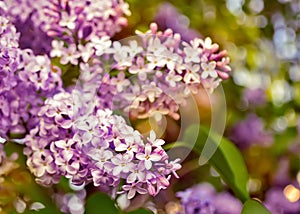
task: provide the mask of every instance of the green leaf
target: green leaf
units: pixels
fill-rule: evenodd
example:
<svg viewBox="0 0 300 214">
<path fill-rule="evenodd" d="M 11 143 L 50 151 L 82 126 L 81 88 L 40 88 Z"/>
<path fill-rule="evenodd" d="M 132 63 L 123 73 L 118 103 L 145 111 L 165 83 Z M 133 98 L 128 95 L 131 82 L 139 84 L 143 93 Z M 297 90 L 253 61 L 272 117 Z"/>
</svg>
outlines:
<svg viewBox="0 0 300 214">
<path fill-rule="evenodd" d="M 193 150 L 200 155 L 199 163 L 207 161 L 216 169 L 223 179 L 229 186 L 233 190 L 235 194 L 240 200 L 244 202 L 250 198 L 247 190 L 248 174 L 246 166 L 242 156 L 240 152 L 233 143 L 219 135 L 202 126 L 196 125 L 192 125 L 187 129 L 183 138 L 183 141 L 186 142 L 189 148 L 196 140 L 194 147 L 193 145 Z M 194 137 L 198 134 L 197 138 Z"/>
<path fill-rule="evenodd" d="M 102 193 L 95 193 L 87 199 L 85 210 L 85 214 L 118 214 L 119 212 L 115 205 L 113 200 L 106 194 Z"/>
<path fill-rule="evenodd" d="M 141 208 L 136 210 L 135 210 L 128 213 L 129 214 L 152 214 L 152 212 L 151 211 L 146 209 Z"/>
<path fill-rule="evenodd" d="M 246 201 L 244 205 L 242 210 L 242 214 L 271 214 L 262 204 L 255 200 L 251 199 L 250 199 Z"/>
</svg>

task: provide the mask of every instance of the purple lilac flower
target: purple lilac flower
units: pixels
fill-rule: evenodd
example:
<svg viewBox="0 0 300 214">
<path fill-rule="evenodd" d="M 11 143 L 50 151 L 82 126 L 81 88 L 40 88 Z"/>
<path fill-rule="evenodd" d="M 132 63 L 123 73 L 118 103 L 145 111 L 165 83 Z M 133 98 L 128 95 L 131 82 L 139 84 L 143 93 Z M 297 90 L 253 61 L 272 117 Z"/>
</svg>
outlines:
<svg viewBox="0 0 300 214">
<path fill-rule="evenodd" d="M 17 0 L 17 1 L 3 0 L 7 7 L 4 13 L 11 17 L 15 26 L 21 34 L 20 41 L 20 48 L 30 48 L 36 54 L 49 54 L 51 47 L 51 42 L 53 38 L 59 38 L 65 41 L 69 44 L 78 44 L 85 41 L 90 41 L 91 39 L 106 36 L 112 37 L 116 33 L 120 31 L 122 27 L 127 25 L 127 20 L 124 15 L 128 16 L 130 13 L 128 4 L 121 0 L 111 0 L 105 1 L 99 0 L 95 1 L 85 0 L 84 1 L 80 0 L 64 1 L 54 0 L 47 1 L 41 0 L 36 1 L 26 0 Z M 82 44 L 80 49 L 83 48 Z"/>
<path fill-rule="evenodd" d="M 15 71 L 17 70 L 18 62 L 18 57 L 19 51 L 18 47 L 19 33 L 17 33 L 16 29 L 11 23 L 8 18 L 4 16 L 0 16 L 0 72 L 0 93 L 3 93 L 4 91 L 8 91 L 17 84 L 17 81 L 15 77 Z"/>
<path fill-rule="evenodd" d="M 37 16 L 32 19 L 41 23 L 41 28 L 46 32 L 48 36 L 55 37 L 59 37 L 69 43 L 76 43 L 81 40 L 88 41 L 94 36 L 99 37 L 106 35 L 110 37 L 121 30 L 121 27 L 127 25 L 127 19 L 122 15 L 130 15 L 130 12 L 128 8 L 128 4 L 123 2 L 123 0 L 113 0 L 103 1 L 99 0 L 95 1 L 85 0 L 84 1 L 80 0 L 64 1 L 51 0 L 39 11 L 37 11 Z M 74 42 L 74 38 L 79 40 Z"/>
<path fill-rule="evenodd" d="M 238 123 L 232 128 L 230 136 L 230 139 L 242 148 L 248 148 L 250 145 L 255 144 L 259 145 L 266 146 L 270 145 L 273 141 L 273 137 L 271 133 L 265 130 L 264 125 L 262 119 L 253 114 L 249 114 L 245 120 Z"/>
<path fill-rule="evenodd" d="M 70 92 L 63 91 L 46 100 L 43 106 L 39 112 L 40 121 L 37 127 L 31 130 L 30 134 L 26 136 L 25 140 L 26 148 L 24 151 L 28 158 L 27 161 L 29 168 L 36 177 L 38 182 L 44 185 L 50 185 L 59 181 L 59 177 L 64 176 L 72 181 L 73 184 L 78 185 L 92 183 L 98 187 L 111 187 L 111 190 L 115 188 L 120 184 L 121 180 L 125 182 L 119 194 L 126 194 L 129 199 L 133 198 L 136 193 L 156 195 L 161 189 L 165 189 L 169 185 L 170 173 L 177 174 L 174 172 L 182 167 L 176 162 L 169 162 L 167 153 L 162 148 L 164 141 L 156 138 L 154 133 L 144 142 L 141 134 L 126 124 L 125 120 L 119 116 L 113 115 L 109 109 L 101 109 L 97 102 L 91 103 L 86 89 L 90 89 L 90 85 L 82 88 L 78 87 Z M 79 101 L 77 95 L 81 97 L 80 101 L 85 103 L 77 103 L 73 101 Z M 79 89 L 84 90 L 79 93 Z M 84 107 L 87 111 L 82 110 Z"/>
<path fill-rule="evenodd" d="M 195 30 L 189 28 L 189 21 L 187 17 L 179 13 L 175 7 L 172 4 L 168 3 L 163 3 L 158 9 L 158 11 L 155 17 L 155 20 L 160 27 L 164 30 L 170 28 L 171 30 L 172 28 L 175 33 L 179 33 L 181 36 L 182 40 L 187 41 L 193 40 L 194 38 L 198 38 L 202 36 Z"/>
<path fill-rule="evenodd" d="M 18 47 L 18 42 L 19 36 L 16 32 L 16 29 L 5 16 L 0 16 L 1 20 L 6 24 L 1 25 L 0 44 L 1 55 L 0 64 L 0 127 L 1 125 L 0 135 L 4 137 L 16 135 L 23 135 L 36 125 L 37 121 L 37 112 L 43 103 L 43 99 L 54 94 L 55 92 L 59 91 L 62 86 L 59 70 L 52 67 L 50 60 L 47 56 L 35 56 L 31 50 L 20 50 Z"/>
<path fill-rule="evenodd" d="M 51 49 L 51 41 L 52 41 L 51 37 L 47 36 L 45 32 L 44 32 L 37 26 L 36 26 L 32 20 L 31 16 L 25 20 L 25 22 L 20 20 L 19 18 L 15 20 L 14 19 L 14 23 L 19 33 L 20 31 L 20 38 L 19 42 L 21 50 L 22 49 L 31 49 L 34 53 L 35 54 L 49 54 L 49 53 Z"/>
<path fill-rule="evenodd" d="M 47 5 L 47 1 L 39 0 L 35 1 L 25 0 L 18 0 L 14 1 L 8 0 L 3 0 L 7 7 L 5 14 L 9 16 L 13 23 L 16 27 L 17 31 L 20 32 L 20 41 L 19 39 L 20 48 L 24 49 L 29 48 L 36 54 L 48 54 L 50 50 L 51 44 L 51 38 L 44 32 L 40 29 L 41 20 L 36 17 L 38 12 L 38 11 L 42 11 L 43 6 Z"/>
<path fill-rule="evenodd" d="M 254 107 L 264 105 L 266 102 L 266 97 L 265 90 L 261 88 L 253 89 L 249 89 L 249 88 L 244 90 L 243 95 L 244 101 L 245 101 L 247 106 Z"/>
<path fill-rule="evenodd" d="M 217 193 L 212 185 L 207 183 L 203 183 L 177 193 L 177 197 L 181 198 L 181 203 L 184 208 L 186 214 L 196 214 L 194 213 L 203 214 L 237 214 L 241 213 L 242 207 L 241 202 L 228 193 L 226 192 Z"/>
</svg>

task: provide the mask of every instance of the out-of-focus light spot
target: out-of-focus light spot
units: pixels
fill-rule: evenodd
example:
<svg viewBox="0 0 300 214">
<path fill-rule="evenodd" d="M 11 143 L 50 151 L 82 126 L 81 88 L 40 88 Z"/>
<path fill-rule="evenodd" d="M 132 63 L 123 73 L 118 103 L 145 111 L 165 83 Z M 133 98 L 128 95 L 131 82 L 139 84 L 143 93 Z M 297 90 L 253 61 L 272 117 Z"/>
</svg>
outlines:
<svg viewBox="0 0 300 214">
<path fill-rule="evenodd" d="M 277 0 L 281 3 L 287 3 L 291 1 L 292 0 Z"/>
<path fill-rule="evenodd" d="M 184 15 L 181 15 L 178 17 L 179 25 L 181 25 L 187 28 L 188 26 L 189 28 L 190 22 L 190 21 L 188 17 Z"/>
<path fill-rule="evenodd" d="M 263 87 L 267 84 L 268 84 L 269 77 L 261 73 L 250 71 L 243 69 L 245 70 L 238 70 L 238 72 L 234 72 L 233 75 L 234 81 L 237 85 L 244 86 L 251 89 L 255 89 Z"/>
<path fill-rule="evenodd" d="M 264 1 L 262 0 L 251 0 L 249 4 L 249 8 L 255 13 L 260 13 L 264 8 Z"/>
<path fill-rule="evenodd" d="M 291 2 L 291 5 L 290 6 L 293 12 L 295 13 L 299 13 L 300 11 L 300 1 L 295 1 Z"/>
<path fill-rule="evenodd" d="M 266 27 L 266 26 L 268 23 L 268 21 L 266 17 L 262 15 L 258 15 L 260 16 L 256 16 L 255 19 L 255 23 L 257 27 L 262 28 Z"/>
<path fill-rule="evenodd" d="M 179 204 L 174 202 L 170 202 L 168 203 L 167 203 L 165 207 L 166 211 L 167 214 L 174 214 L 181 213 L 183 210 L 182 206 Z"/>
<path fill-rule="evenodd" d="M 296 64 L 292 66 L 291 66 L 289 70 L 289 75 L 291 80 L 295 82 L 296 82 L 300 81 L 300 64 Z"/>
<path fill-rule="evenodd" d="M 278 117 L 280 118 L 276 119 L 275 123 L 273 125 L 274 130 L 278 132 L 282 132 L 286 129 L 288 124 L 286 118 L 282 117 Z"/>
<path fill-rule="evenodd" d="M 288 83 L 284 80 L 275 80 L 271 85 L 270 87 L 272 100 L 274 104 L 279 106 L 291 100 L 291 92 L 292 92 L 290 87 Z"/>
<path fill-rule="evenodd" d="M 262 183 L 261 182 L 259 179 L 251 178 L 250 178 L 247 184 L 247 189 L 248 187 L 249 192 L 258 192 L 261 188 Z"/>
<path fill-rule="evenodd" d="M 220 177 L 220 175 L 212 166 L 210 169 L 210 174 L 214 177 Z"/>
<path fill-rule="evenodd" d="M 299 185 L 300 185 L 300 170 L 297 174 L 296 178 Z"/>
<path fill-rule="evenodd" d="M 209 20 L 211 23 L 211 21 L 216 19 L 216 12 L 214 11 L 207 11 L 209 12 L 205 12 L 204 17 L 204 19 Z"/>
<path fill-rule="evenodd" d="M 82 214 L 84 213 L 84 207 L 83 202 L 78 196 L 74 195 L 72 195 L 68 202 L 68 204 L 67 204 L 70 209 L 71 213 Z"/>
<path fill-rule="evenodd" d="M 274 41 L 278 57 L 285 59 L 291 59 L 296 57 L 297 52 L 297 48 L 296 33 L 294 29 L 288 27 L 287 28 L 283 22 L 281 27 L 277 27 L 276 24 L 276 23 L 281 19 L 277 18 L 279 20 L 275 20 L 275 22 L 274 26 L 275 32 L 273 36 L 273 41 Z"/>
<path fill-rule="evenodd" d="M 226 5 L 226 6 L 231 13 L 235 15 L 237 15 L 242 12 L 242 7 L 244 3 L 244 0 L 227 0 Z"/>
<path fill-rule="evenodd" d="M 283 15 L 279 13 L 275 13 L 274 16 L 273 14 L 271 19 L 273 24 L 274 29 L 275 28 L 278 28 L 286 26 L 285 25 L 285 21 L 283 16 L 281 16 Z"/>
<path fill-rule="evenodd" d="M 279 28 L 281 29 L 276 29 L 274 36 L 274 41 L 277 43 L 282 43 L 292 41 L 294 41 L 296 37 L 296 33 L 295 33 L 294 29 L 290 28 Z"/>
<path fill-rule="evenodd" d="M 294 109 L 290 109 L 285 112 L 285 117 L 287 122 L 289 126 L 296 126 L 297 124 L 297 119 L 296 114 Z"/>
<path fill-rule="evenodd" d="M 297 202 L 298 201 L 300 197 L 300 193 L 299 189 L 298 189 L 292 185 L 289 185 L 285 187 L 283 191 L 284 195 L 287 199 L 289 201 L 293 203 L 293 202 Z"/>
</svg>

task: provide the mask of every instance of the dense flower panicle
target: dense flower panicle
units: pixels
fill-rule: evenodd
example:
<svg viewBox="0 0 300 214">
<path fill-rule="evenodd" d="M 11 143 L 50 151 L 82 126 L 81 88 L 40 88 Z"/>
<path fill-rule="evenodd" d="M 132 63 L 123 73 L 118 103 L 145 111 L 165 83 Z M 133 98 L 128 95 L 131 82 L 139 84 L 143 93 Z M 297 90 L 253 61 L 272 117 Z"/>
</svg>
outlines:
<svg viewBox="0 0 300 214">
<path fill-rule="evenodd" d="M 177 160 L 169 162 L 167 153 L 161 148 L 165 141 L 156 139 L 154 131 L 145 143 L 139 132 L 128 126 L 122 117 L 115 115 L 108 109 L 101 109 L 93 103 L 76 103 L 76 96 L 85 97 L 85 92 L 78 92 L 76 88 L 71 92 L 61 92 L 46 100 L 44 105 L 39 112 L 40 122 L 36 128 L 31 130 L 30 134 L 26 138 L 25 143 L 27 147 L 24 153 L 28 156 L 27 164 L 40 183 L 47 185 L 58 182 L 61 175 L 71 179 L 72 183 L 78 185 L 86 184 L 91 182 L 96 186 L 109 186 L 115 189 L 123 179 L 125 182 L 120 193 L 126 193 L 129 199 L 133 198 L 136 193 L 156 195 L 161 189 L 165 189 L 168 186 L 171 173 L 177 176 L 176 171 L 181 168 Z M 84 115 L 82 108 L 88 108 Z M 95 107 L 91 111 L 91 104 Z"/>
<path fill-rule="evenodd" d="M 51 49 L 51 44 L 52 38 L 50 37 L 44 32 L 42 30 L 40 27 L 36 26 L 30 15 L 25 21 L 23 21 L 19 18 L 18 18 L 14 20 L 14 24 L 19 32 L 20 32 L 20 37 L 19 44 L 21 49 L 31 49 L 34 53 L 35 54 L 49 54 L 49 53 Z"/>
<path fill-rule="evenodd" d="M 95 1 L 85 0 L 84 1 L 80 0 L 65 1 L 51 0 L 39 11 L 37 11 L 37 16 L 32 19 L 41 22 L 41 28 L 46 32 L 48 36 L 54 37 L 58 37 L 70 43 L 76 43 L 81 40 L 88 41 L 94 36 L 100 37 L 105 35 L 112 36 L 121 30 L 121 27 L 127 25 L 127 21 L 124 15 L 130 15 L 127 3 L 123 2 L 123 0 L 113 0 L 103 1 L 99 0 Z"/>
<path fill-rule="evenodd" d="M 62 83 L 59 71 L 52 68 L 49 58 L 46 56 L 34 56 L 31 51 L 27 50 L 19 51 L 19 63 L 14 74 L 16 85 L 9 90 L 0 93 L 0 113 L 1 117 L 0 119 L 1 129 L 0 133 L 4 136 L 14 134 L 24 134 L 29 130 L 35 126 L 38 120 L 37 113 L 43 104 L 43 99 L 47 97 L 52 96 L 55 92 L 59 91 L 62 86 Z M 9 82 L 5 82 L 6 85 L 11 83 Z"/>
<path fill-rule="evenodd" d="M 11 25 L 9 20 L 0 17 L 0 67 L 0 86 L 3 85 L 0 90 L 0 136 L 9 137 L 14 134 L 27 134 L 24 140 L 25 146 L 24 153 L 27 157 L 26 164 L 35 176 L 38 183 L 46 185 L 57 184 L 62 176 L 68 178 L 73 185 L 82 186 L 88 184 L 124 195 L 130 200 L 137 194 L 148 194 L 155 196 L 162 189 L 166 189 L 170 184 L 171 175 L 178 177 L 176 171 L 180 169 L 179 159 L 171 161 L 163 148 L 164 140 L 158 139 L 152 130 L 147 139 L 127 124 L 123 117 L 113 114 L 114 109 L 124 111 L 134 118 L 146 118 L 158 113 L 179 119 L 179 106 L 184 105 L 187 97 L 195 93 L 202 87 L 212 92 L 222 80 L 228 78 L 231 70 L 226 51 L 219 51 L 219 45 L 212 43 L 211 38 L 201 39 L 196 38 L 188 42 L 182 42 L 180 35 L 169 29 L 163 32 L 157 30 L 157 24 L 151 24 L 149 32 L 143 33 L 138 32 L 137 40 L 130 40 L 125 44 L 109 39 L 127 23 L 123 15 L 129 15 L 128 4 L 120 0 L 83 0 L 54 0 L 33 2 L 28 0 L 6 1 L 7 7 L 5 14 L 10 15 L 21 33 L 20 41 L 16 28 Z M 65 68 L 78 69 L 80 74 L 76 85 L 68 88 L 63 88 L 61 77 L 63 72 L 71 72 Z M 31 38 L 24 26 L 25 24 L 30 26 L 31 31 L 38 35 L 39 39 L 45 40 L 45 47 L 35 47 L 36 40 L 31 46 L 25 46 Z M 208 212 L 218 209 L 205 201 L 199 204 Z M 65 200 L 74 202 L 82 200 L 75 196 Z M 53 66 L 59 62 L 61 66 Z"/>
<path fill-rule="evenodd" d="M 59 69 L 52 67 L 50 60 L 47 56 L 35 56 L 31 50 L 19 50 L 18 43 L 19 35 L 16 31 L 16 29 L 5 16 L 1 16 L 1 24 L 0 45 L 0 77 L 0 122 L 1 128 L 0 132 L 1 136 L 5 137 L 17 134 L 24 134 L 33 127 L 34 127 L 37 121 L 36 114 L 43 103 L 43 99 L 54 94 L 62 88 L 62 83 Z"/>
<path fill-rule="evenodd" d="M 32 1 L 30 0 L 3 0 L 6 6 L 5 14 L 9 16 L 15 26 L 20 34 L 20 41 L 19 39 L 20 48 L 24 49 L 29 48 L 36 54 L 44 54 L 49 52 L 51 45 L 50 47 L 51 42 L 51 38 L 46 35 L 40 28 L 42 19 L 38 18 L 38 14 L 47 3 L 49 1 L 39 0 Z"/>
<path fill-rule="evenodd" d="M 201 86 L 211 93 L 220 83 L 224 79 L 228 78 L 231 70 L 229 66 L 229 58 L 226 51 L 219 51 L 219 46 L 212 42 L 210 38 L 203 39 L 195 38 L 188 43 L 181 41 L 181 36 L 169 29 L 163 32 L 157 30 L 157 24 L 152 24 L 150 30 L 144 34 L 139 32 L 135 39 L 130 39 L 124 44 L 117 41 L 112 42 L 108 36 L 103 36 L 99 38 L 92 36 L 89 42 L 77 45 L 72 43 L 67 46 L 63 41 L 55 40 L 52 41 L 52 49 L 50 53 L 50 57 L 57 57 L 59 62 L 63 65 L 72 64 L 80 67 L 81 74 L 79 78 L 82 84 L 90 84 L 91 81 L 98 84 L 98 89 L 93 88 L 93 93 L 97 93 L 97 100 L 101 100 L 102 108 L 109 108 L 115 110 L 122 110 L 134 118 L 146 118 L 157 113 L 170 116 L 176 120 L 180 117 L 178 112 L 180 105 L 185 104 L 186 98 L 197 91 Z"/>
<path fill-rule="evenodd" d="M 242 209 L 242 205 L 240 201 L 228 193 L 226 192 L 217 193 L 212 185 L 207 183 L 203 183 L 187 189 L 184 191 L 177 193 L 177 197 L 181 198 L 181 203 L 184 208 L 186 214 L 192 214 L 196 213 L 201 214 L 240 214 Z"/>
<path fill-rule="evenodd" d="M 113 59 L 111 69 L 120 71 L 117 76 L 111 77 L 111 84 L 116 86 L 117 92 L 113 102 L 119 104 L 114 107 L 120 108 L 130 113 L 132 117 L 142 118 L 146 118 L 157 112 L 165 115 L 169 115 L 175 119 L 179 119 L 178 110 L 180 105 L 184 104 L 186 97 L 193 93 L 197 93 L 199 87 L 203 87 L 211 92 L 218 86 L 222 79 L 228 78 L 231 70 L 228 64 L 230 62 L 226 51 L 219 51 L 219 45 L 212 43 L 210 38 L 203 39 L 196 38 L 188 43 L 180 41 L 180 34 L 173 34 L 172 30 L 168 29 L 163 32 L 157 31 L 157 24 L 151 24 L 151 30 L 143 34 L 139 32 L 136 40 L 129 40 L 126 45 L 119 42 L 113 42 L 112 47 L 106 50 L 104 55 L 109 54 L 109 57 Z M 107 47 L 108 42 L 102 41 L 102 46 Z M 129 79 L 124 77 L 129 75 Z"/>
<path fill-rule="evenodd" d="M 59 38 L 65 41 L 69 44 L 77 44 L 85 41 L 89 41 L 94 37 L 101 37 L 106 35 L 111 37 L 116 33 L 120 31 L 122 27 L 127 25 L 127 19 L 123 16 L 130 15 L 129 6 L 122 0 L 109 0 L 105 1 L 99 0 L 95 1 L 87 0 L 76 0 L 68 1 L 52 0 L 48 1 L 42 0 L 35 1 L 27 0 L 20 0 L 14 1 L 8 0 L 4 0 L 7 6 L 5 13 L 11 17 L 19 32 L 21 32 L 20 45 L 21 48 L 29 48 L 33 50 L 35 54 L 49 54 L 51 47 L 51 42 L 53 38 Z"/>
<path fill-rule="evenodd" d="M 219 51 L 219 45 L 212 43 L 210 38 L 203 39 L 196 38 L 189 43 L 182 42 L 179 34 L 175 34 L 169 29 L 163 32 L 157 31 L 157 24 L 151 24 L 151 30 L 144 34 L 139 32 L 135 39 L 129 39 L 126 44 L 122 44 L 118 41 L 112 42 L 109 37 L 93 38 L 85 46 L 72 44 L 66 47 L 63 42 L 54 40 L 52 43 L 53 48 L 50 54 L 53 57 L 58 57 L 61 64 L 70 64 L 77 65 L 81 60 L 80 69 L 82 73 L 80 77 L 82 84 L 92 82 L 98 84 L 98 89 L 93 88 L 93 93 L 98 95 L 97 99 L 101 101 L 104 106 L 114 110 L 120 110 L 124 111 L 134 118 L 146 118 L 157 113 L 170 116 L 176 120 L 180 117 L 178 112 L 179 106 L 184 104 L 188 96 L 196 92 L 202 87 L 211 92 L 217 87 L 222 80 L 228 78 L 231 70 L 229 66 L 229 59 L 226 51 Z M 95 71 L 96 66 L 106 68 L 100 71 Z M 96 65 L 93 61 L 97 61 Z"/>
<path fill-rule="evenodd" d="M 4 92 L 9 90 L 17 84 L 17 82 L 15 76 L 15 72 L 17 68 L 18 64 L 18 57 L 19 51 L 18 47 L 19 33 L 17 33 L 16 29 L 11 23 L 8 18 L 4 16 L 0 16 L 0 93 Z"/>
</svg>

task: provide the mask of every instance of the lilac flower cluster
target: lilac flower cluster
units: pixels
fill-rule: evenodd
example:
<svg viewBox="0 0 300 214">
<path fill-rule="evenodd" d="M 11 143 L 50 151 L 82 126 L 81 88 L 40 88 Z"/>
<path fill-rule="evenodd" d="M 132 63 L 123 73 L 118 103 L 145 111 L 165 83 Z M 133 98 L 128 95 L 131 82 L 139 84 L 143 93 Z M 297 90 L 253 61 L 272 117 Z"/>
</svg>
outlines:
<svg viewBox="0 0 300 214">
<path fill-rule="evenodd" d="M 18 45 L 19 34 L 16 33 L 16 29 L 5 16 L 1 16 L 0 19 L 2 23 L 1 27 L 0 42 L 1 55 L 0 66 L 0 119 L 1 129 L 0 134 L 3 138 L 15 134 L 24 134 L 33 127 L 37 121 L 36 114 L 39 108 L 43 103 L 42 99 L 55 93 L 62 85 L 58 67 L 53 73 L 54 70 L 51 65 L 50 59 L 46 56 L 35 56 L 31 50 L 19 50 Z"/>
<path fill-rule="evenodd" d="M 58 182 L 61 175 L 71 179 L 72 183 L 78 185 L 87 184 L 91 182 L 96 186 L 109 186 L 117 190 L 121 180 L 125 180 L 122 189 L 117 193 L 127 193 L 128 199 L 134 198 L 135 193 L 156 195 L 161 189 L 165 189 L 169 184 L 170 174 L 172 173 L 177 177 L 176 171 L 181 167 L 177 160 L 169 162 L 167 153 L 161 148 L 165 141 L 156 138 L 153 131 L 150 137 L 144 142 L 140 133 L 127 125 L 124 119 L 120 116 L 112 115 L 111 111 L 107 109 L 97 109 L 89 110 L 80 116 L 83 106 L 73 108 L 74 101 L 72 96 L 76 97 L 76 89 L 73 94 L 68 92 L 61 92 L 46 100 L 44 105 L 39 113 L 40 119 L 40 123 L 36 128 L 31 130 L 30 134 L 25 139 L 26 148 L 25 153 L 28 157 L 27 164 L 40 183 L 47 185 Z"/>
<path fill-rule="evenodd" d="M 41 21 L 36 13 L 43 11 L 43 7 L 47 4 L 48 1 L 40 0 L 33 1 L 27 0 L 17 0 L 13 1 L 9 0 L 2 0 L 6 7 L 5 14 L 9 16 L 15 26 L 20 34 L 19 46 L 23 49 L 30 48 L 36 54 L 44 54 L 50 52 L 51 42 L 51 38 L 47 36 L 45 32 L 44 33 L 40 27 Z"/>
<path fill-rule="evenodd" d="M 147 118 L 156 113 L 168 115 L 177 120 L 180 117 L 178 112 L 179 106 L 184 104 L 187 97 L 198 91 L 200 87 L 203 87 L 211 92 L 217 87 L 222 80 L 228 78 L 231 70 L 228 64 L 230 62 L 226 51 L 219 51 L 219 46 L 212 42 L 209 37 L 204 40 L 196 38 L 189 43 L 182 42 L 179 34 L 173 34 L 171 28 L 163 32 L 157 31 L 157 24 L 151 24 L 151 30 L 144 34 L 139 32 L 137 37 L 133 39 L 129 39 L 128 44 L 123 44 L 117 41 L 113 42 L 106 36 L 99 38 L 92 38 L 91 41 L 83 45 L 78 45 L 72 44 L 65 48 L 64 42 L 55 40 L 52 43 L 51 57 L 58 57 L 61 64 L 71 64 L 76 65 L 80 62 L 81 77 L 86 84 L 93 82 L 98 84 L 98 99 L 102 99 L 109 102 L 104 105 L 112 109 L 118 109 L 130 114 L 134 118 Z M 103 69 L 108 62 L 109 68 L 108 74 Z M 117 75 L 112 75 L 112 71 L 117 71 Z M 99 74 L 99 76 L 95 75 L 95 72 Z M 102 75 L 102 79 L 98 78 Z"/>
<path fill-rule="evenodd" d="M 51 42 L 53 38 L 58 38 L 70 44 L 77 44 L 85 41 L 89 41 L 94 37 L 101 37 L 106 35 L 110 37 L 121 30 L 121 27 L 127 26 L 127 20 L 123 15 L 130 15 L 129 6 L 122 0 L 109 0 L 105 1 L 99 0 L 95 1 L 87 0 L 74 0 L 70 1 L 64 0 L 52 0 L 48 1 L 40 0 L 36 1 L 26 0 L 18 0 L 16 1 L 4 0 L 7 6 L 6 14 L 8 14 L 13 18 L 13 22 L 21 34 L 20 45 L 23 48 L 31 48 L 36 54 L 49 53 L 51 49 Z"/>
<path fill-rule="evenodd" d="M 16 28 L 12 25 L 7 17 L 1 15 L 0 20 L 0 75 L 0 93 L 3 93 L 4 91 L 8 91 L 17 84 L 17 83 L 14 77 L 15 71 L 17 70 L 18 62 L 18 45 L 19 35 L 16 30 Z"/>
<path fill-rule="evenodd" d="M 123 45 L 119 42 L 114 42 L 108 52 L 112 54 L 113 62 L 111 69 L 116 69 L 121 71 L 118 76 L 112 78 L 112 82 L 117 83 L 117 88 L 119 93 L 123 91 L 120 96 L 120 100 L 125 101 L 122 106 L 133 116 L 139 118 L 147 118 L 153 113 L 158 112 L 164 115 L 169 115 L 175 119 L 179 119 L 178 110 L 180 105 L 184 104 L 187 97 L 192 94 L 197 92 L 201 86 L 211 92 L 218 86 L 222 79 L 228 78 L 231 69 L 228 65 L 229 61 L 226 51 L 219 51 L 219 46 L 213 42 L 210 38 L 203 39 L 195 38 L 188 43 L 181 41 L 181 36 L 170 29 L 165 30 L 164 32 L 158 31 L 157 25 L 153 23 L 145 34 L 138 32 L 138 40 L 129 41 L 127 45 Z M 130 75 L 129 81 L 124 79 L 125 73 Z"/>
<path fill-rule="evenodd" d="M 181 198 L 181 203 L 184 208 L 185 214 L 196 214 L 194 213 L 203 214 L 240 214 L 242 209 L 242 205 L 240 201 L 239 201 L 227 192 L 216 193 L 214 187 L 207 183 L 203 183 L 187 189 L 184 191 L 176 193 L 178 197 Z"/>
<path fill-rule="evenodd" d="M 217 87 L 222 80 L 228 78 L 231 70 L 228 64 L 230 62 L 226 51 L 219 51 L 219 46 L 212 42 L 209 37 L 204 40 L 196 38 L 189 43 L 181 41 L 181 35 L 174 33 L 169 29 L 163 32 L 157 30 L 157 25 L 153 23 L 150 30 L 144 34 L 139 31 L 137 37 L 133 39 L 129 39 L 128 44 L 122 44 L 118 41 L 112 42 L 108 37 L 94 38 L 84 46 L 72 44 L 68 47 L 64 47 L 63 41 L 52 41 L 53 48 L 50 54 L 53 57 L 58 57 L 61 64 L 76 64 L 80 61 L 85 62 L 80 65 L 82 70 L 95 66 L 91 61 L 100 56 L 100 62 L 96 62 L 103 67 L 108 61 L 110 70 L 108 74 L 102 70 L 97 73 L 102 73 L 103 79 L 98 82 L 98 91 L 101 95 L 109 92 L 110 99 L 111 103 L 105 104 L 114 109 L 121 109 L 129 114 L 134 118 L 148 118 L 154 113 L 159 113 L 164 115 L 168 115 L 177 120 L 179 116 L 178 112 L 179 106 L 184 104 L 187 97 L 192 94 L 196 93 L 202 87 L 211 92 Z M 87 71 L 83 78 L 89 77 L 89 81 L 93 79 L 92 71 Z M 112 75 L 113 71 L 117 71 L 117 75 Z"/>
<path fill-rule="evenodd" d="M 47 34 L 52 37 L 57 36 L 74 44 L 76 41 L 81 39 L 87 41 L 92 37 L 96 36 L 99 37 L 106 35 L 111 36 L 120 31 L 122 26 L 127 26 L 127 19 L 122 16 L 125 14 L 130 16 L 130 12 L 128 8 L 128 4 L 123 2 L 123 0 L 112 0 L 104 1 L 98 0 L 94 1 L 88 0 L 81 0 L 63 1 L 51 0 L 43 9 L 43 13 L 40 17 L 44 23 L 42 27 Z"/>
</svg>

